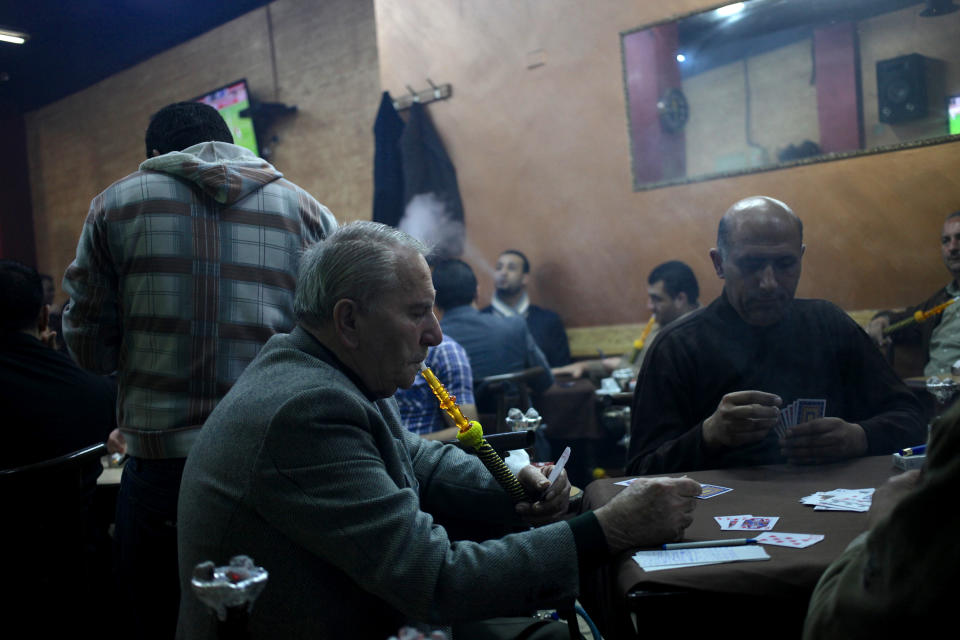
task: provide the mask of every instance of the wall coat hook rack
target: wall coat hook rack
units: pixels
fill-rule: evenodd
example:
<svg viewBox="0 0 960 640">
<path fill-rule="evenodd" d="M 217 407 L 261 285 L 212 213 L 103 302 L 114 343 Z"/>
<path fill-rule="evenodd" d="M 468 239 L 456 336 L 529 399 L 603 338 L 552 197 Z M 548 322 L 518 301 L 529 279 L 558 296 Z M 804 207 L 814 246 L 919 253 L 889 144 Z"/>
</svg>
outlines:
<svg viewBox="0 0 960 640">
<path fill-rule="evenodd" d="M 448 83 L 439 85 L 434 84 L 428 77 L 426 81 L 430 86 L 430 88 L 417 91 L 413 89 L 410 85 L 406 85 L 408 93 L 400 96 L 392 102 L 394 107 L 397 111 L 409 109 L 413 103 L 427 104 L 434 101 L 446 99 L 452 96 L 452 85 Z"/>
</svg>

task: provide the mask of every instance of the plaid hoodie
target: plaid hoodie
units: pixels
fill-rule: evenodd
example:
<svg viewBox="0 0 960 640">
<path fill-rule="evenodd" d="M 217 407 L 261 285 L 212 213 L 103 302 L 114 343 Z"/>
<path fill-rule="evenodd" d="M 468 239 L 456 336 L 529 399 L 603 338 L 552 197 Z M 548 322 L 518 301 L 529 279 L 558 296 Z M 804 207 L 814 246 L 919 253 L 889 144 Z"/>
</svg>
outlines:
<svg viewBox="0 0 960 640">
<path fill-rule="evenodd" d="M 65 273 L 63 287 L 71 298 L 63 313 L 64 337 L 78 364 L 100 373 L 118 372 L 118 421 L 131 455 L 148 458 L 185 458 L 203 422 L 269 337 L 294 327 L 293 296 L 301 251 L 337 228 L 333 215 L 306 192 L 285 179 L 274 167 L 241 147 L 221 142 L 209 142 L 146 160 L 137 171 L 115 183 L 93 199 L 78 244 L 76 257 Z"/>
</svg>

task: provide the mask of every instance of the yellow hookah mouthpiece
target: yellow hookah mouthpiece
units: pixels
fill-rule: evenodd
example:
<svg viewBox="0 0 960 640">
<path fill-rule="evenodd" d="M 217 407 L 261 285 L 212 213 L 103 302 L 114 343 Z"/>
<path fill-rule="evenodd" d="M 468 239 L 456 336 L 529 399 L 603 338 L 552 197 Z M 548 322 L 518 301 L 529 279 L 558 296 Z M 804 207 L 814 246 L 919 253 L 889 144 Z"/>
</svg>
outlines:
<svg viewBox="0 0 960 640">
<path fill-rule="evenodd" d="M 470 424 L 462 414 L 456 402 L 455 396 L 451 396 L 429 367 L 426 367 L 424 363 L 420 364 L 420 372 L 439 401 L 440 408 L 448 414 L 458 428 L 461 433 L 470 429 Z"/>
</svg>

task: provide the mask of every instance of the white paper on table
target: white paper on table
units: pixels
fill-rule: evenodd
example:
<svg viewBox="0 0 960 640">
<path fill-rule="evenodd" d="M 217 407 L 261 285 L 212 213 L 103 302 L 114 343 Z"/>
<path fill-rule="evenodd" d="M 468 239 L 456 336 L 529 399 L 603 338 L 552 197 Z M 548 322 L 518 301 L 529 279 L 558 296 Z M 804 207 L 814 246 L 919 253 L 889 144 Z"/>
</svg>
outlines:
<svg viewBox="0 0 960 640">
<path fill-rule="evenodd" d="M 769 560 L 770 557 L 763 548 L 758 545 L 744 545 L 742 546 L 694 548 L 690 549 L 659 550 L 641 551 L 634 554 L 633 558 L 641 568 L 647 571 L 652 571 L 684 567 L 744 561 L 752 561 Z"/>
<path fill-rule="evenodd" d="M 521 469 L 530 464 L 530 459 L 529 455 L 525 449 L 518 449 L 516 450 L 510 450 L 509 455 L 504 458 L 504 462 L 505 464 L 515 476 L 519 474 Z"/>
</svg>

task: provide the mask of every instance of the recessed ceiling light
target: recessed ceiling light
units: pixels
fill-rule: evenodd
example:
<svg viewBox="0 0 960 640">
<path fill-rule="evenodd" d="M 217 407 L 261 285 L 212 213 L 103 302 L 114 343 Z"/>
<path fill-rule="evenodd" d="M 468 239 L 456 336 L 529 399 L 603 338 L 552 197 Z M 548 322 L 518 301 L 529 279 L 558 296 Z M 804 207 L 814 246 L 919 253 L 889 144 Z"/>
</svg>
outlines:
<svg viewBox="0 0 960 640">
<path fill-rule="evenodd" d="M 744 2 L 738 2 L 733 4 L 727 5 L 716 9 L 716 14 L 720 17 L 726 17 L 737 13 L 743 10 L 744 6 Z"/>
<path fill-rule="evenodd" d="M 29 37 L 29 35 L 21 32 L 0 28 L 0 41 L 16 44 L 24 44 Z"/>
</svg>

